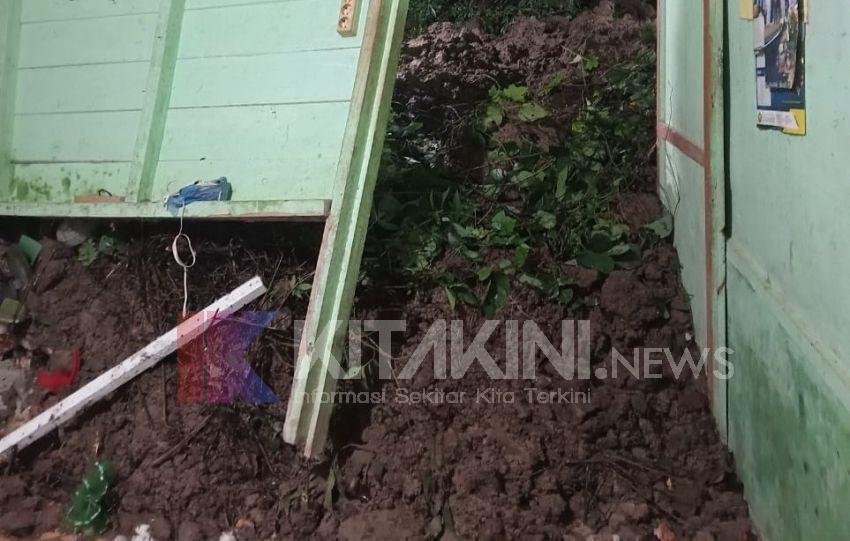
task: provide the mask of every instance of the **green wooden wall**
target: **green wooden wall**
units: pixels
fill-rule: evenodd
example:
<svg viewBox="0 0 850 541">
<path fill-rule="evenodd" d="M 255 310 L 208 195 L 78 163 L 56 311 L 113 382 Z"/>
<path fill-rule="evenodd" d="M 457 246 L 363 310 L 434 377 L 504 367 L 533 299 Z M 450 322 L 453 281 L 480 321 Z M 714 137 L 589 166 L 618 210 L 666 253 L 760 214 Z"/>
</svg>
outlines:
<svg viewBox="0 0 850 541">
<path fill-rule="evenodd" d="M 333 193 L 362 45 L 369 0 L 360 0 L 358 31 L 349 38 L 337 33 L 340 4 L 337 0 L 5 0 L 0 10 L 0 40 L 6 52 L 0 83 L 0 110 L 10 122 L 1 125 L 0 213 L 158 215 L 163 197 L 192 181 L 227 176 L 234 187 L 234 205 L 202 205 L 186 210 L 192 215 L 255 213 L 325 216 Z M 76 197 L 104 191 L 138 205 L 69 205 Z"/>
<path fill-rule="evenodd" d="M 728 6 L 729 116 L 729 182 L 731 227 L 728 254 L 729 346 L 735 349 L 736 375 L 729 383 L 729 444 L 734 451 L 754 518 L 767 539 L 847 539 L 850 534 L 845 507 L 850 498 L 850 314 L 850 253 L 846 250 L 850 219 L 850 181 L 845 148 L 850 137 L 847 98 L 850 93 L 850 72 L 846 68 L 847 52 L 850 48 L 850 3 L 812 1 L 806 44 L 806 61 L 808 134 L 802 138 L 756 129 L 754 108 L 755 90 L 752 22 L 741 19 L 733 2 Z"/>
<path fill-rule="evenodd" d="M 807 30 L 806 67 L 808 134 L 801 138 L 756 128 L 753 22 L 739 17 L 739 2 L 715 0 L 661 1 L 660 6 L 659 122 L 675 129 L 675 138 L 659 129 L 659 189 L 667 207 L 674 212 L 684 286 L 690 294 L 698 343 L 706 347 L 730 346 L 735 375 L 727 382 L 713 380 L 714 407 L 720 431 L 733 453 L 754 521 L 762 537 L 773 540 L 850 539 L 843 508 L 850 497 L 850 319 L 846 312 L 850 298 L 850 256 L 844 248 L 850 224 L 850 190 L 844 148 L 850 137 L 846 99 L 850 91 L 850 73 L 845 67 L 846 51 L 850 50 L 850 5 L 812 1 Z"/>
</svg>

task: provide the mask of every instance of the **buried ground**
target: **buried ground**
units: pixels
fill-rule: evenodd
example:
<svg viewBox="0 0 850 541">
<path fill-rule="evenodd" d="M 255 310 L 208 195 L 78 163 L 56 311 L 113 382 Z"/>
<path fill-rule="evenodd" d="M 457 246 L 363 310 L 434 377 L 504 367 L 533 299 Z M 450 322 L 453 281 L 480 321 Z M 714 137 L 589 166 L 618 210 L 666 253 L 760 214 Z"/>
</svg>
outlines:
<svg viewBox="0 0 850 541">
<path fill-rule="evenodd" d="M 321 228 L 317 226 L 187 226 L 200 258 L 190 273 L 189 307 L 201 307 L 256 273 L 271 289 L 250 308 L 279 312 L 249 351 L 248 359 L 285 403 L 271 406 L 177 404 L 176 362 L 169 358 L 60 430 L 17 455 L 0 476 L 0 534 L 46 540 L 59 528 L 74 490 L 95 461 L 109 461 L 117 470 L 110 534 L 129 534 L 145 523 L 156 539 L 209 539 L 229 530 L 239 539 L 298 538 L 472 538 L 649 539 L 748 539 L 751 527 L 731 459 L 718 437 L 709 409 L 705 379 L 674 378 L 668 366 L 661 379 L 638 379 L 621 370 L 618 378 L 567 381 L 539 357 L 534 388 L 550 393 L 586 392 L 590 403 L 527 403 L 527 381 L 493 381 L 476 365 L 460 380 L 434 380 L 430 356 L 413 379 L 380 384 L 370 369 L 342 386 L 350 391 L 385 390 L 389 400 L 378 404 L 338 406 L 332 422 L 331 441 L 323 460 L 307 461 L 279 438 L 294 365 L 293 322 L 304 317 Z M 463 320 L 469 341 L 486 319 L 533 321 L 558 345 L 562 319 L 590 320 L 592 368 L 610 367 L 611 349 L 670 348 L 677 357 L 693 347 L 689 302 L 680 285 L 677 256 L 670 242 L 669 220 L 654 194 L 651 23 L 615 16 L 604 6 L 573 19 L 519 19 L 501 36 L 441 23 L 407 42 L 402 60 L 393 119 L 355 309 L 357 319 L 405 319 L 407 331 L 395 334 L 392 357 L 407 360 L 436 319 Z M 46 240 L 27 301 L 31 322 L 16 333 L 4 356 L 26 366 L 28 376 L 43 364 L 57 370 L 78 347 L 83 358 L 78 387 L 174 325 L 182 303 L 181 271 L 170 258 L 172 226 L 123 226 L 107 234 L 125 239 L 117 252 L 83 254 Z M 514 403 L 478 401 L 414 405 L 391 399 L 401 392 L 456 392 L 472 397 L 487 389 L 503 397 L 514 392 Z M 6 421 L 7 430 L 58 399 L 35 386 Z M 505 362 L 503 324 L 487 348 L 501 367 Z M 374 363 L 373 337 L 365 337 L 364 357 Z M 32 224 L 51 237 L 50 224 Z"/>
</svg>

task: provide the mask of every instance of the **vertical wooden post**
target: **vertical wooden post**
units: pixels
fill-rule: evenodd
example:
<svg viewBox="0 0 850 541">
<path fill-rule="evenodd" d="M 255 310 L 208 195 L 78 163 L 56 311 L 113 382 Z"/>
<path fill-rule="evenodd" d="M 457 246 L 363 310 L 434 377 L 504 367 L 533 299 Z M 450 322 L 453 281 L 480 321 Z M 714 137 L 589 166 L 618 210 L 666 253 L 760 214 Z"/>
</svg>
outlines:
<svg viewBox="0 0 850 541">
<path fill-rule="evenodd" d="M 126 200 L 130 202 L 144 202 L 150 200 L 152 188 L 160 153 L 171 92 L 178 51 L 186 0 L 161 0 L 160 9 L 146 89 L 146 95 L 141 116 L 130 174 Z"/>
<path fill-rule="evenodd" d="M 7 199 L 11 193 L 14 170 L 12 163 L 12 147 L 17 80 L 17 68 L 20 37 L 22 0 L 3 0 L 0 4 L 0 198 Z"/>
<path fill-rule="evenodd" d="M 725 91 L 725 69 L 726 45 L 725 32 L 726 6 L 724 2 L 705 0 L 705 72 L 705 88 L 704 147 L 706 163 L 705 189 L 706 221 L 707 296 L 709 335 L 707 347 L 712 348 L 712 361 L 714 352 L 727 345 L 726 288 L 726 186 L 727 179 L 726 142 L 727 137 Z M 711 386 L 713 411 L 721 438 L 724 442 L 728 442 L 728 397 L 727 380 L 713 377 L 713 361 L 708 376 Z"/>
<path fill-rule="evenodd" d="M 390 103 L 407 8 L 407 0 L 372 0 L 369 7 L 366 31 L 358 67 L 358 72 L 332 207 L 325 233 L 311 299 L 311 304 L 305 324 L 284 429 L 284 440 L 294 444 L 303 444 L 305 456 L 312 457 L 321 453 L 325 445 L 333 403 L 321 399 L 322 395 L 332 394 L 336 388 L 336 378 L 329 372 L 332 360 L 341 358 L 342 344 L 353 301 L 372 200 L 390 108 Z"/>
</svg>

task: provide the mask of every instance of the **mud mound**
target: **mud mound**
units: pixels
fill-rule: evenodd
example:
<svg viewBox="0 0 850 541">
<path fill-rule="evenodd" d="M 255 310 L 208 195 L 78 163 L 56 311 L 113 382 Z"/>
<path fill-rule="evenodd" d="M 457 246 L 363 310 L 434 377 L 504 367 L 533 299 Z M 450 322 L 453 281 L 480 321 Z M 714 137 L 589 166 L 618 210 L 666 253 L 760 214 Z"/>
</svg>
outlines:
<svg viewBox="0 0 850 541">
<path fill-rule="evenodd" d="M 474 27 L 445 23 L 433 24 L 425 33 L 408 41 L 403 50 L 398 78 L 397 99 L 406 103 L 408 111 L 422 110 L 435 105 L 455 105 L 482 100 L 487 97 L 489 89 L 494 85 L 525 84 L 542 87 L 556 73 L 563 73 L 567 84 L 582 77 L 579 64 L 582 57 L 592 55 L 605 65 L 612 65 L 632 56 L 640 46 L 639 33 L 648 23 L 630 18 L 615 18 L 613 7 L 604 2 L 599 8 L 581 14 L 576 19 L 552 18 L 544 20 L 521 18 L 514 22 L 503 36 L 494 36 Z"/>
<path fill-rule="evenodd" d="M 414 513 L 417 532 L 435 537 L 450 534 L 466 538 L 553 538 L 582 539 L 591 534 L 620 535 L 622 539 L 646 539 L 662 520 L 681 536 L 737 540 L 749 534 L 750 526 L 730 458 L 718 438 L 708 407 L 704 381 L 692 377 L 674 378 L 671 371 L 658 369 L 657 379 L 636 378 L 622 367 L 614 378 L 611 347 L 628 352 L 632 346 L 670 348 L 677 357 L 692 348 L 690 316 L 676 276 L 676 254 L 668 245 L 648 253 L 639 269 L 615 272 L 591 289 L 598 306 L 587 313 L 571 313 L 539 300 L 534 291 L 516 289 L 503 319 L 534 320 L 556 344 L 562 318 L 587 318 L 591 321 L 594 374 L 608 374 L 590 381 L 564 380 L 539 358 L 535 381 L 493 381 L 480 369 L 473 368 L 460 380 L 434 380 L 432 356 L 412 381 L 389 385 L 384 391 L 389 398 L 370 412 L 370 423 L 355 446 L 344 448 L 340 456 L 343 487 L 348 487 L 339 518 L 344 525 L 389 508 L 404 517 Z M 450 311 L 437 303 L 408 306 L 405 314 L 413 329 L 396 357 L 407 360 L 435 317 L 452 317 Z M 506 366 L 503 327 L 487 343 L 500 370 Z M 462 313 L 465 328 L 474 334 L 485 321 L 475 312 Z M 432 401 L 413 406 L 400 398 L 420 392 Z M 590 397 L 588 404 L 574 401 L 581 391 Z M 465 395 L 464 403 L 452 403 L 453 397 Z"/>
</svg>

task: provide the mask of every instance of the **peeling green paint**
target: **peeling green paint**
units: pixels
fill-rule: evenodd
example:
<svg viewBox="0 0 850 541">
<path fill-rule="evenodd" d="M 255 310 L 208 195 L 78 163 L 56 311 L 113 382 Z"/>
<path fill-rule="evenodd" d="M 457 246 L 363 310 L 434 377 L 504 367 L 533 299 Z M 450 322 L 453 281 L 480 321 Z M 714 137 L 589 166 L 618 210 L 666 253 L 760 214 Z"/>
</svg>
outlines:
<svg viewBox="0 0 850 541">
<path fill-rule="evenodd" d="M 53 188 L 48 184 L 39 179 L 26 181 L 20 178 L 13 179 L 14 192 L 17 200 L 24 202 L 35 202 L 48 201 L 52 200 Z"/>
</svg>

